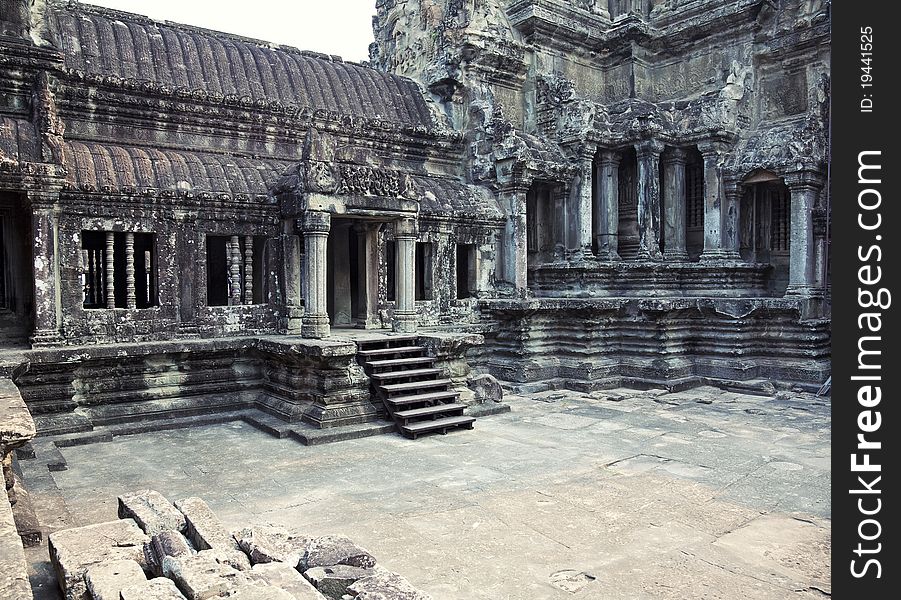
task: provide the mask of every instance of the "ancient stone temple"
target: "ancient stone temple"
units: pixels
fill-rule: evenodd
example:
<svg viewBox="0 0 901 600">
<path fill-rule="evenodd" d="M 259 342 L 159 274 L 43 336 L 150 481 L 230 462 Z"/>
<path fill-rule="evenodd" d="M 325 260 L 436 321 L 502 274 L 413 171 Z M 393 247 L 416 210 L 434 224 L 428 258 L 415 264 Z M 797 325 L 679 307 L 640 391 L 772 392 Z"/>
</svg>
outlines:
<svg viewBox="0 0 901 600">
<path fill-rule="evenodd" d="M 700 384 L 751 386 L 775 382 L 817 387 L 829 375 L 829 200 L 827 183 L 829 103 L 829 1 L 804 0 L 378 0 L 369 64 L 82 4 L 52 0 L 1 0 L 0 5 L 0 335 L 3 376 L 12 379 L 35 418 L 39 434 L 88 431 L 99 425 L 250 408 L 322 429 L 372 422 L 405 406 L 416 415 L 471 426 L 462 409 L 477 396 L 466 387 L 476 373 L 517 385 L 591 390 L 618 385 L 685 387 Z"/>
</svg>

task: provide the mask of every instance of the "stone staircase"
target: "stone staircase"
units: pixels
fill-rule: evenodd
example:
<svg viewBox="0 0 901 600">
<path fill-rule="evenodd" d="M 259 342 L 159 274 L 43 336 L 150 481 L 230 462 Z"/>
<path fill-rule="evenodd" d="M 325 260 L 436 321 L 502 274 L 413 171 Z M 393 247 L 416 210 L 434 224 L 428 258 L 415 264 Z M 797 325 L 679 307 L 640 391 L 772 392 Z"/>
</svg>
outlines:
<svg viewBox="0 0 901 600">
<path fill-rule="evenodd" d="M 435 359 L 426 355 L 426 349 L 418 344 L 417 336 L 394 336 L 377 339 L 358 340 L 358 360 L 371 380 L 372 392 L 382 403 L 402 434 L 414 440 L 421 434 L 432 432 L 446 432 L 458 428 L 472 429 L 475 418 L 463 414 L 466 405 L 459 402 L 459 394 L 451 389 L 451 380 L 442 377 L 440 369 L 434 368 Z"/>
</svg>

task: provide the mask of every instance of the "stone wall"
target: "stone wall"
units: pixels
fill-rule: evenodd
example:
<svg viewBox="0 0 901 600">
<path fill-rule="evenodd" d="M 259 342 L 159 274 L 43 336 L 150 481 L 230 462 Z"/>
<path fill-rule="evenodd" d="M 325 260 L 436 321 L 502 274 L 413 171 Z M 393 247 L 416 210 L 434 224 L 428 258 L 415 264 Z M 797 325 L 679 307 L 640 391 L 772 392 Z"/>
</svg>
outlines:
<svg viewBox="0 0 901 600">
<path fill-rule="evenodd" d="M 728 384 L 759 379 L 818 387 L 830 371 L 830 320 L 802 318 L 799 304 L 778 299 L 537 299 L 529 301 L 485 301 L 481 307 L 490 318 L 485 325 L 485 344 L 474 350 L 473 364 L 503 380 L 519 383 L 544 382 L 551 386 L 584 391 L 620 386 L 688 387 L 700 384 Z"/>
</svg>

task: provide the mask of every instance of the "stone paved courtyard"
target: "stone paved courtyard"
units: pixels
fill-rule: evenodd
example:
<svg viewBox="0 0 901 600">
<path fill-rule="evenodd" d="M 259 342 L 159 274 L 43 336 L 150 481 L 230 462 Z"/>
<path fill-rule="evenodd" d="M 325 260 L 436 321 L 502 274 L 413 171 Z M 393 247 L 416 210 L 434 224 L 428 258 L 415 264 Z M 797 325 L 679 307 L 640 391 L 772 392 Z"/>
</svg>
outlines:
<svg viewBox="0 0 901 600">
<path fill-rule="evenodd" d="M 57 528 L 115 519 L 117 494 L 150 487 L 172 499 L 201 495 L 228 525 L 276 523 L 310 535 L 344 533 L 371 551 L 387 567 L 398 572 L 438 600 L 502 599 L 761 598 L 822 598 L 830 592 L 830 429 L 828 400 L 782 393 L 776 399 L 702 388 L 674 394 L 615 390 L 591 397 L 573 392 L 553 392 L 509 398 L 512 413 L 478 419 L 475 430 L 411 441 L 391 434 L 307 448 L 289 439 L 276 439 L 242 422 L 120 437 L 111 442 L 61 448 L 69 470 L 50 474 L 39 460 L 21 461 L 36 511 L 43 524 Z M 28 551 L 36 598 L 54 598 L 53 583 L 47 581 L 46 543 Z"/>
</svg>

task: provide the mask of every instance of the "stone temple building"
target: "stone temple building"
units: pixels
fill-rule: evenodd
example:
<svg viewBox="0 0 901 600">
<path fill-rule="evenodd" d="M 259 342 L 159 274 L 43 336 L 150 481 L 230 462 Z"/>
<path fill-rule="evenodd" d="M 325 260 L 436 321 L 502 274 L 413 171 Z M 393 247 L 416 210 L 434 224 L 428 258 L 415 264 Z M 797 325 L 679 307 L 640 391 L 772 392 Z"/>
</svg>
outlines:
<svg viewBox="0 0 901 600">
<path fill-rule="evenodd" d="M 812 0 L 377 0 L 371 60 L 366 64 L 171 22 L 61 0 L 1 0 L 0 22 L 0 376 L 13 382 L 43 434 L 83 432 L 102 425 L 249 409 L 314 428 L 353 426 L 392 416 L 411 433 L 473 424 L 469 412 L 485 394 L 474 381 L 489 374 L 515 389 L 566 388 L 587 391 L 615 386 L 820 386 L 830 372 L 828 145 L 829 141 L 830 2 Z"/>
</svg>

